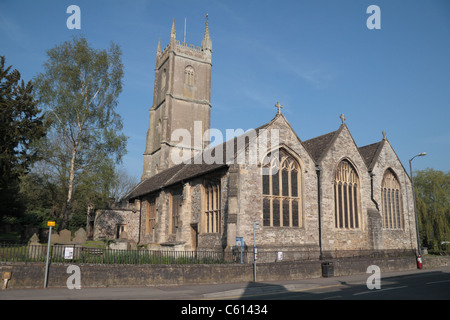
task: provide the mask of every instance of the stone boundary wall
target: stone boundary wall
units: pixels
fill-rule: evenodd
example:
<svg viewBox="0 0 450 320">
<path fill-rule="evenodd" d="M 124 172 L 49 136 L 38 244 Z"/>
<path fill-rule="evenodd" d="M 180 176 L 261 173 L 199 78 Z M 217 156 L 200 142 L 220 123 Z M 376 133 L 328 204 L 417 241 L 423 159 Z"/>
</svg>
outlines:
<svg viewBox="0 0 450 320">
<path fill-rule="evenodd" d="M 74 264 L 80 267 L 81 277 L 81 288 L 94 287 L 118 287 L 175 285 L 253 282 L 253 264 L 180 265 L 112 265 Z M 269 281 L 296 280 L 316 278 L 322 277 L 321 261 L 305 261 L 266 263 L 257 264 L 257 282 Z M 380 267 L 381 272 L 416 270 L 416 262 L 414 257 L 386 259 L 343 259 L 329 260 L 325 262 L 333 262 L 334 276 L 343 276 L 366 273 L 368 265 L 376 265 Z M 0 274 L 11 271 L 11 278 L 8 283 L 8 288 L 14 289 L 23 288 L 43 288 L 45 263 L 0 263 Z M 67 287 L 67 280 L 73 273 L 67 273 L 67 268 L 72 264 L 64 263 L 52 263 L 49 268 L 48 287 Z M 450 257 L 440 257 L 424 259 L 424 269 L 442 266 L 450 266 Z"/>
</svg>

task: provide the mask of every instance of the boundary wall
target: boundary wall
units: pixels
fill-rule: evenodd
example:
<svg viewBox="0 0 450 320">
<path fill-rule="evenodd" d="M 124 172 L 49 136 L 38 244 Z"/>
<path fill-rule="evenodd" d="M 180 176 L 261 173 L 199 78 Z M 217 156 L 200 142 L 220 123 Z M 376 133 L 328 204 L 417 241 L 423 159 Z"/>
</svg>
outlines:
<svg viewBox="0 0 450 320">
<path fill-rule="evenodd" d="M 80 268 L 81 288 L 99 287 L 163 286 L 168 285 L 205 284 L 249 282 L 253 282 L 253 264 L 212 264 L 190 265 L 121 265 L 53 263 L 49 265 L 48 287 L 67 287 L 67 282 L 72 273 L 67 268 L 72 265 L 76 265 Z M 417 269 L 415 257 L 404 257 L 389 259 L 367 259 L 357 258 L 336 259 L 324 261 L 301 261 L 265 263 L 257 263 L 256 282 L 298 280 L 306 279 L 323 277 L 322 262 L 332 263 L 334 276 L 343 276 L 366 273 L 369 265 L 376 265 L 380 268 L 381 276 L 385 272 L 413 270 Z M 44 283 L 45 263 L 17 262 L 2 262 L 0 266 L 0 274 L 10 273 L 10 278 L 7 287 L 12 289 L 23 288 L 43 288 Z M 438 257 L 434 258 L 424 259 L 424 269 L 429 269 L 441 266 L 450 266 L 450 257 Z"/>
</svg>

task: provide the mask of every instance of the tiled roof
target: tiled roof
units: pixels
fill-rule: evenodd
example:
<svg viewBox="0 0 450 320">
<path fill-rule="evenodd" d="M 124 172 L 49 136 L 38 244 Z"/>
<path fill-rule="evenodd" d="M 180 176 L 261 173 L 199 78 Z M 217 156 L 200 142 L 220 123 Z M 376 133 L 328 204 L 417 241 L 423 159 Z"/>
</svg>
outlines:
<svg viewBox="0 0 450 320">
<path fill-rule="evenodd" d="M 211 149 L 207 149 L 203 151 L 200 163 L 197 163 L 196 158 L 191 159 L 191 162 L 186 164 L 178 164 L 140 182 L 125 198 L 128 200 L 134 199 L 140 196 L 154 192 L 161 189 L 214 171 L 219 169 L 228 167 L 227 161 L 227 154 L 226 149 L 228 145 L 232 145 L 235 149 L 231 153 L 231 160 L 236 159 L 238 152 L 237 137 L 226 142 Z M 334 138 L 342 128 L 335 131 L 301 142 L 316 163 L 330 146 Z M 379 149 L 382 144 L 382 141 L 376 143 L 358 148 L 358 149 L 366 164 L 369 167 L 376 156 Z M 215 163 L 210 163 L 204 159 L 208 159 L 207 155 L 215 156 L 215 151 L 222 149 L 222 160 Z M 266 128 L 280 116 L 278 115 L 268 123 L 255 129 L 259 136 L 260 131 Z M 248 146 L 248 139 L 245 139 L 244 149 Z"/>
<path fill-rule="evenodd" d="M 376 155 L 378 150 L 382 145 L 382 141 L 380 141 L 375 143 L 361 147 L 358 148 L 360 153 L 364 160 L 369 169 Z"/>
<path fill-rule="evenodd" d="M 203 150 L 201 161 L 196 161 L 196 157 L 192 158 L 190 163 L 184 163 L 176 165 L 161 172 L 142 181 L 136 186 L 129 193 L 125 198 L 127 200 L 131 200 L 143 195 L 151 193 L 165 187 L 168 187 L 177 183 L 191 179 L 222 168 L 228 167 L 227 161 L 227 147 L 232 145 L 234 149 L 230 156 L 234 160 L 237 156 L 238 148 L 237 137 L 234 138 L 210 149 Z M 215 163 L 210 163 L 204 159 L 209 159 L 208 155 L 214 158 L 216 150 L 222 150 L 222 161 L 218 161 Z M 255 129 L 258 134 L 278 117 L 275 117 L 272 121 Z M 244 149 L 248 146 L 249 140 L 245 139 Z"/>
<path fill-rule="evenodd" d="M 132 189 L 130 193 L 124 198 L 128 200 L 134 199 L 142 195 L 150 193 L 158 190 L 165 186 L 169 180 L 177 174 L 184 166 L 184 164 L 180 164 L 173 167 L 167 169 L 147 179 L 143 180 Z"/>
<path fill-rule="evenodd" d="M 307 149 L 308 153 L 310 154 L 314 161 L 318 161 L 324 152 L 326 151 L 337 131 L 333 131 L 333 132 L 328 133 L 302 142 L 303 146 Z"/>
</svg>

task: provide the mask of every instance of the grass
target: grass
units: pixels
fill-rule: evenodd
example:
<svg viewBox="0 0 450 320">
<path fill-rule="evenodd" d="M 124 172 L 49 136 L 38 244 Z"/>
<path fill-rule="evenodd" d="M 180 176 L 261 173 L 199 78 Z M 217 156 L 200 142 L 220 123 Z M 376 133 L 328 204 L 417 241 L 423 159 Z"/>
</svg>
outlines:
<svg viewBox="0 0 450 320">
<path fill-rule="evenodd" d="M 99 241 L 87 241 L 81 246 L 85 247 L 92 248 L 104 249 L 105 247 L 105 242 L 101 240 L 97 240 Z"/>
</svg>

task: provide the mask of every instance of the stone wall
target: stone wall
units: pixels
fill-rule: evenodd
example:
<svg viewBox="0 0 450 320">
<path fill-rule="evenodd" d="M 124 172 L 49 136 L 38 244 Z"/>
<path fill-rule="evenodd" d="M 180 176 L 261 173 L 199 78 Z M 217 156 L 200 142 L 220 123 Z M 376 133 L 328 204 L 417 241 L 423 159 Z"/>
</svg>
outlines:
<svg viewBox="0 0 450 320">
<path fill-rule="evenodd" d="M 222 229 L 220 234 L 205 234 L 202 218 L 202 184 L 212 176 L 195 178 L 183 183 L 183 204 L 180 228 L 173 235 L 171 231 L 170 188 L 160 192 L 158 208 L 157 227 L 151 238 L 144 237 L 140 240 L 149 243 L 176 243 L 178 250 L 193 250 L 194 242 L 193 237 L 197 237 L 197 247 L 203 249 L 219 249 L 223 247 L 230 249 L 234 244 L 236 237 L 243 237 L 245 246 L 252 248 L 253 244 L 253 222 L 259 222 L 261 229 L 255 232 L 256 245 L 261 249 L 270 250 L 299 250 L 303 248 L 318 250 L 319 244 L 319 184 L 320 183 L 321 234 L 322 250 L 412 249 L 416 247 L 414 215 L 412 201 L 411 183 L 402 165 L 388 141 L 383 140 L 375 156 L 376 160 L 373 164 L 366 164 L 346 125 L 341 126 L 328 146 L 324 147 L 325 153 L 318 160 L 318 164 L 321 169 L 319 183 L 315 163 L 290 125 L 283 116 L 278 116 L 266 127 L 267 139 L 263 141 L 264 135 L 260 132 L 257 143 L 259 147 L 266 142 L 267 146 L 263 154 L 258 150 L 259 157 L 276 147 L 281 147 L 296 159 L 301 169 L 301 184 L 302 204 L 301 227 L 273 227 L 263 226 L 262 189 L 261 167 L 259 163 L 249 163 L 251 147 L 237 153 L 237 157 L 227 171 L 218 174 L 222 176 Z M 337 166 L 344 159 L 348 160 L 356 170 L 359 181 L 358 228 L 335 228 L 335 209 L 334 180 Z M 392 169 L 399 179 L 402 189 L 402 198 L 403 228 L 395 230 L 384 229 L 382 225 L 381 194 L 381 186 L 384 173 L 388 168 Z M 272 130 L 279 130 L 279 145 L 270 146 Z M 243 158 L 246 162 L 235 163 Z"/>
<path fill-rule="evenodd" d="M 105 239 L 117 239 L 117 225 L 124 225 L 127 236 L 128 239 L 137 242 L 139 237 L 139 211 L 128 209 L 100 209 L 95 211 L 94 232 L 94 240 Z"/>
<path fill-rule="evenodd" d="M 198 249 L 202 249 L 221 250 L 226 244 L 226 231 L 221 233 L 208 234 L 203 232 L 204 228 L 202 220 L 202 202 L 203 184 L 205 180 L 216 178 L 221 178 L 221 200 L 222 206 L 221 222 L 222 226 L 226 225 L 227 214 L 228 184 L 228 173 L 225 171 L 218 171 L 209 174 L 200 178 L 196 178 L 184 183 L 144 197 L 142 199 L 139 243 L 151 245 L 156 249 L 160 249 L 179 250 L 186 250 L 190 251 Z M 171 192 L 177 188 L 182 188 L 182 204 L 179 224 L 173 233 L 172 226 Z M 150 232 L 147 232 L 146 225 L 146 201 L 151 197 L 156 197 L 156 221 L 154 229 Z"/>
<path fill-rule="evenodd" d="M 278 130 L 280 146 L 296 159 L 300 166 L 301 174 L 301 184 L 298 189 L 303 196 L 302 203 L 301 227 L 275 227 L 263 226 L 262 189 L 262 183 L 261 168 L 259 164 L 252 164 L 238 165 L 238 208 L 236 237 L 243 237 L 246 246 L 253 247 L 253 222 L 258 221 L 262 229 L 255 231 L 255 241 L 258 248 L 269 250 L 287 250 L 291 249 L 296 250 L 303 247 L 318 248 L 318 206 L 317 177 L 315 169 L 315 164 L 284 117 L 278 117 L 267 129 L 267 150 L 262 150 L 265 154 L 274 147 L 270 145 L 272 130 Z M 263 145 L 262 141 L 264 133 L 260 133 L 258 142 Z M 245 159 L 249 159 L 248 150 Z"/>
<path fill-rule="evenodd" d="M 253 266 L 249 264 L 195 265 L 108 265 L 76 264 L 81 268 L 81 288 L 94 287 L 147 286 L 227 283 L 248 282 L 253 281 Z M 262 263 L 257 265 L 257 282 L 296 280 L 322 277 L 321 261 L 315 261 L 280 262 L 274 263 Z M 363 274 L 367 272 L 367 267 L 371 265 L 378 265 L 382 273 L 395 271 L 416 270 L 416 262 L 414 257 L 407 258 L 385 259 L 344 259 L 330 260 L 334 267 L 334 276 L 344 276 L 354 274 Z M 0 273 L 11 272 L 11 279 L 8 284 L 8 288 L 14 289 L 23 288 L 43 288 L 45 263 L 0 263 Z M 48 287 L 65 287 L 69 276 L 67 269 L 70 264 L 52 263 L 49 268 Z M 450 257 L 443 257 L 436 259 L 424 257 L 424 269 L 450 265 Z"/>
<path fill-rule="evenodd" d="M 105 226 L 103 233 L 110 237 L 114 237 L 114 226 L 123 222 L 129 226 L 128 235 L 142 244 L 153 244 L 159 249 L 162 245 L 173 250 L 218 249 L 225 248 L 229 251 L 234 246 L 236 237 L 243 237 L 245 246 L 253 248 L 253 224 L 258 221 L 261 228 L 255 232 L 255 243 L 262 250 L 318 250 L 321 241 L 323 251 L 344 250 L 360 250 L 413 249 L 417 246 L 411 182 L 404 168 L 387 139 L 369 146 L 376 147 L 376 152 L 368 157 L 358 148 L 346 125 L 342 124 L 336 132 L 329 133 L 332 138 L 328 145 L 320 145 L 321 156 L 314 161 L 311 155 L 311 147 L 301 141 L 283 115 L 274 118 L 264 130 L 260 129 L 257 144 L 260 148 L 266 142 L 267 148 L 258 152 L 259 162 L 267 152 L 277 148 L 281 148 L 295 158 L 300 166 L 301 178 L 299 187 L 302 201 L 301 227 L 263 226 L 263 201 L 261 168 L 260 163 L 249 163 L 253 140 L 245 149 L 237 149 L 236 157 L 227 170 L 212 172 L 207 175 L 188 178 L 177 186 L 173 186 L 157 191 L 155 228 L 150 233 L 146 228 L 146 212 L 143 204 L 135 213 L 123 212 L 116 210 L 104 211 L 104 221 L 98 214 L 97 223 L 101 221 Z M 358 176 L 357 210 L 358 226 L 354 228 L 336 227 L 335 214 L 336 203 L 334 185 L 336 171 L 339 164 L 344 159 L 352 165 Z M 390 229 L 383 227 L 381 189 L 384 174 L 388 169 L 393 171 L 400 182 L 401 198 L 402 228 Z M 221 177 L 221 230 L 217 233 L 206 233 L 203 218 L 203 183 L 209 179 Z M 171 194 L 175 187 L 182 188 L 182 205 L 179 227 L 172 231 Z M 279 133 L 279 142 L 272 146 L 271 135 L 274 129 Z M 320 227 L 319 224 L 319 195 L 320 199 Z M 373 157 L 372 163 L 365 163 Z M 320 180 L 317 178 L 320 167 Z M 245 162 L 236 162 L 244 158 Z M 143 197 L 142 203 L 149 197 Z M 249 135 L 253 139 L 257 137 Z M 99 233 L 103 231 L 97 228 Z"/>
<path fill-rule="evenodd" d="M 380 218 L 383 214 L 382 209 L 381 188 L 383 177 L 387 169 L 391 169 L 399 180 L 401 188 L 401 202 L 402 220 L 403 228 L 399 229 L 383 229 L 382 241 L 384 249 L 414 248 L 417 247 L 417 239 L 416 235 L 414 210 L 412 188 L 411 181 L 403 166 L 399 160 L 388 140 L 384 140 L 382 149 L 380 151 L 377 160 L 372 169 L 374 183 L 374 200 L 378 203 Z"/>
<path fill-rule="evenodd" d="M 322 225 L 323 235 L 322 242 L 324 250 L 345 250 L 370 249 L 368 233 L 368 220 L 367 211 L 375 206 L 370 200 L 371 188 L 370 179 L 365 162 L 361 156 L 353 139 L 347 127 L 344 125 L 339 130 L 327 152 L 323 155 L 319 163 L 322 168 L 321 195 L 322 193 Z M 335 228 L 335 198 L 334 185 L 336 170 L 339 163 L 344 159 L 349 161 L 357 173 L 359 180 L 359 196 L 358 214 L 359 228 Z"/>
</svg>

